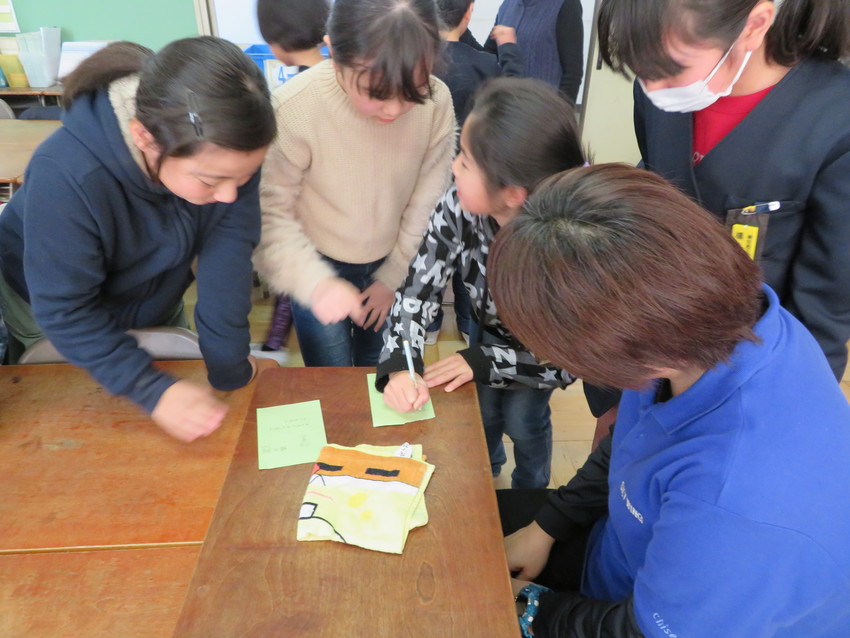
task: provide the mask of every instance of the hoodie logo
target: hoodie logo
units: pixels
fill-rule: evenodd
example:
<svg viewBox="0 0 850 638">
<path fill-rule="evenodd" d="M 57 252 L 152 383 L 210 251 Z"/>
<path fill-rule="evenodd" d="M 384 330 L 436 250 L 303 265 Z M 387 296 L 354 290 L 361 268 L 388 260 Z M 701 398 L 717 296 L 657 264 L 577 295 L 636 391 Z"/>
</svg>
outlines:
<svg viewBox="0 0 850 638">
<path fill-rule="evenodd" d="M 642 514 L 634 507 L 628 497 L 624 481 L 622 481 L 620 485 L 620 493 L 621 497 L 625 503 L 627 509 L 642 525 L 644 522 L 644 518 Z"/>
</svg>

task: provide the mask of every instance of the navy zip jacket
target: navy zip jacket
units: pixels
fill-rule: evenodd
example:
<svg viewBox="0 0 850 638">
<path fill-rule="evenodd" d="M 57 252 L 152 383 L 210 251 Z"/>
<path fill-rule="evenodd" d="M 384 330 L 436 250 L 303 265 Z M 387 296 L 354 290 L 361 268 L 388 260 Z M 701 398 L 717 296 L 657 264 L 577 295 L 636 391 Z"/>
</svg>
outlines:
<svg viewBox="0 0 850 638">
<path fill-rule="evenodd" d="M 841 380 L 847 361 L 846 343 L 850 337 L 850 70 L 838 63 L 807 59 L 791 70 L 745 118 L 694 167 L 692 163 L 692 113 L 668 113 L 655 108 L 639 86 L 635 85 L 635 130 L 645 167 L 667 178 L 729 226 L 727 211 L 758 203 L 779 202 L 778 210 L 759 214 L 768 223 L 760 261 L 765 280 L 778 294 L 782 304 L 810 330 L 826 354 L 835 376 Z"/>
<path fill-rule="evenodd" d="M 231 204 L 192 205 L 151 181 L 136 163 L 127 146 L 106 90 L 79 95 L 64 119 L 64 124 L 37 149 L 29 164 L 23 186 L 14 196 L 0 218 L 0 266 L 7 283 L 32 306 L 34 317 L 45 335 L 70 362 L 82 367 L 112 393 L 129 397 L 150 412 L 175 379 L 153 368 L 149 356 L 125 330 L 162 325 L 176 309 L 193 278 L 192 263 L 197 258 L 198 296 L 195 320 L 211 385 L 222 390 L 236 389 L 250 381 L 248 316 L 252 273 L 251 253 L 259 238 L 260 218 L 258 195 L 259 172 L 240 188 L 237 201 Z"/>
</svg>

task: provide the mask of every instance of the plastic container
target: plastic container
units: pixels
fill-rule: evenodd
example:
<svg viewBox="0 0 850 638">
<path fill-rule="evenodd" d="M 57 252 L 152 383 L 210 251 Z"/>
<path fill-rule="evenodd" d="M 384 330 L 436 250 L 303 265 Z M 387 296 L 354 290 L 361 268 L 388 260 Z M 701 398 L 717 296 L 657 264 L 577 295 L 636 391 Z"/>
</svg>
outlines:
<svg viewBox="0 0 850 638">
<path fill-rule="evenodd" d="M 43 27 L 37 32 L 17 34 L 16 38 L 18 43 L 20 59 L 27 76 L 28 82 L 31 87 L 49 87 L 56 83 L 58 74 L 61 45 L 61 32 L 59 28 L 53 27 Z"/>
</svg>

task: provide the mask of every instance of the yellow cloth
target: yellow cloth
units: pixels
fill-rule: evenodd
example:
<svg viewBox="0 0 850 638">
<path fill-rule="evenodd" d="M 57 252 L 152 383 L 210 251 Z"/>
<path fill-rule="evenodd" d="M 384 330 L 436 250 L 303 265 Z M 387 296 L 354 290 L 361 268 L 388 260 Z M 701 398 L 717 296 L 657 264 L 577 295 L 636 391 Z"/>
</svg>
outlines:
<svg viewBox="0 0 850 638">
<path fill-rule="evenodd" d="M 361 445 L 354 448 L 332 445 L 323 448 L 310 479 L 301 508 L 297 529 L 297 540 L 333 540 L 374 550 L 400 554 L 403 550 L 409 531 L 428 522 L 428 516 L 424 500 L 424 493 L 435 467 L 423 460 L 421 445 L 413 446 L 412 459 L 395 456 L 399 448 L 395 446 L 375 446 Z"/>
</svg>

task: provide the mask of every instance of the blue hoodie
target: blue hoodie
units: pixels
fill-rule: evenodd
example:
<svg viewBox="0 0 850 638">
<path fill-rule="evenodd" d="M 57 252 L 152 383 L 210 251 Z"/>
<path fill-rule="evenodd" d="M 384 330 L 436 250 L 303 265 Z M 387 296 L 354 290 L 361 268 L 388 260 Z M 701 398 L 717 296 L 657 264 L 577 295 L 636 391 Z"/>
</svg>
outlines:
<svg viewBox="0 0 850 638">
<path fill-rule="evenodd" d="M 244 386 L 250 379 L 248 316 L 252 273 L 251 254 L 259 238 L 260 218 L 258 194 L 259 172 L 241 188 L 233 204 L 192 205 L 151 181 L 133 159 L 106 90 L 79 95 L 64 119 L 64 124 L 37 149 L 28 166 L 23 187 L 13 197 L 0 218 L 0 267 L 8 284 L 31 305 L 35 319 L 46 336 L 69 361 L 84 368 L 111 393 L 129 397 L 150 412 L 175 379 L 153 368 L 150 357 L 125 330 L 163 325 L 176 308 L 193 279 L 192 262 L 197 259 L 198 299 L 194 318 L 211 385 L 225 391 Z"/>
</svg>

